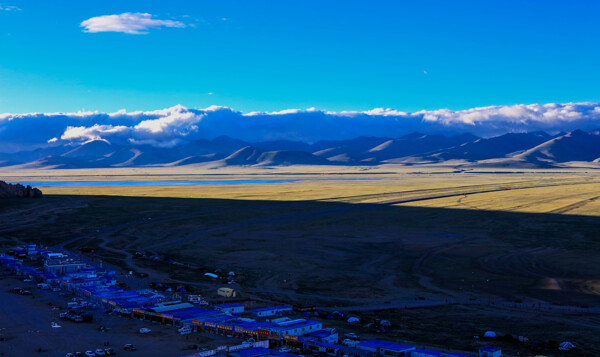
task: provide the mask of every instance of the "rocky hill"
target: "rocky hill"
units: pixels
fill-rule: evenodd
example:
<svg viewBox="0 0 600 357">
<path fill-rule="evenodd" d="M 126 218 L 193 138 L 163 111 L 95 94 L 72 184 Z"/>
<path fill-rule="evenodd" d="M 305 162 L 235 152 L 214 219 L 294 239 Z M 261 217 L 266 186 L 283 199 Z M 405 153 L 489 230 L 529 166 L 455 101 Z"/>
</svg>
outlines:
<svg viewBox="0 0 600 357">
<path fill-rule="evenodd" d="M 25 186 L 18 184 L 9 184 L 3 181 L 0 181 L 0 198 L 38 198 L 42 197 L 42 191 L 37 188 L 33 188 L 29 185 Z"/>
</svg>

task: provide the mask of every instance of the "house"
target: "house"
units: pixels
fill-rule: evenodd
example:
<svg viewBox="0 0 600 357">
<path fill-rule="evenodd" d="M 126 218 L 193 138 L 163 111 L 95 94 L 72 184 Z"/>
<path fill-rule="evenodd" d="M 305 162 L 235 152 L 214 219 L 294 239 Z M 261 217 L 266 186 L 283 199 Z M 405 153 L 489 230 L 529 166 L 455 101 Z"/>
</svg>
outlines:
<svg viewBox="0 0 600 357">
<path fill-rule="evenodd" d="M 423 349 L 416 349 L 411 351 L 410 351 L 408 356 L 411 357 L 471 357 L 473 356 L 462 355 L 464 354 L 453 353 L 441 352 Z"/>
<path fill-rule="evenodd" d="M 283 339 L 286 335 L 293 336 L 302 336 L 322 329 L 322 323 L 317 321 L 304 319 L 297 319 L 281 318 L 283 319 L 272 320 L 269 327 L 267 328 L 271 333 L 271 334 Z"/>
<path fill-rule="evenodd" d="M 72 259 L 47 259 L 44 264 L 44 270 L 48 273 L 59 275 L 78 272 L 82 270 L 86 267 L 86 264 L 78 260 Z"/>
<path fill-rule="evenodd" d="M 320 342 L 329 343 L 334 344 L 338 342 L 338 334 L 336 330 L 334 329 L 323 329 L 307 334 L 306 337 L 311 337 L 315 339 Z"/>
<path fill-rule="evenodd" d="M 380 357 L 396 357 L 409 356 L 408 352 L 417 349 L 413 346 L 411 346 L 400 344 L 385 341 L 373 340 L 359 342 L 356 346 L 356 348 L 373 352 Z"/>
<path fill-rule="evenodd" d="M 251 348 L 232 352 L 229 353 L 229 356 L 234 357 L 296 357 L 296 355 L 281 352 L 274 350 L 269 349 L 262 347 L 257 347 Z"/>
<path fill-rule="evenodd" d="M 493 347 L 488 346 L 484 347 L 479 348 L 479 357 L 501 357 L 501 349 L 497 347 Z"/>
<path fill-rule="evenodd" d="M 252 310 L 251 313 L 253 316 L 260 317 L 264 317 L 278 315 L 284 312 L 288 312 L 292 311 L 292 307 L 290 306 L 284 305 L 282 306 L 268 307 L 256 309 Z"/>
<path fill-rule="evenodd" d="M 311 351 L 316 354 L 321 353 L 331 356 L 337 356 L 342 346 L 334 344 L 327 343 L 315 341 L 305 341 L 303 345 L 303 350 Z"/>
<path fill-rule="evenodd" d="M 240 304 L 236 303 L 231 303 L 229 304 L 225 304 L 215 305 L 215 308 L 225 313 L 237 314 L 245 312 L 244 311 L 244 306 Z"/>
</svg>

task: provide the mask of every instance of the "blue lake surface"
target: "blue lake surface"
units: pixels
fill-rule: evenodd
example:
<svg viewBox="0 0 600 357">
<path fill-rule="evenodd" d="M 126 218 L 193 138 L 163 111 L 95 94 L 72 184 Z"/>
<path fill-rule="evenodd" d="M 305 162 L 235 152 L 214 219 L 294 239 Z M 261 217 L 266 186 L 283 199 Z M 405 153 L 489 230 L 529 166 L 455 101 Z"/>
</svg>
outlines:
<svg viewBox="0 0 600 357">
<path fill-rule="evenodd" d="M 175 185 L 234 185 L 257 184 L 293 183 L 295 182 L 321 180 L 324 181 L 352 181 L 375 180 L 379 180 L 376 178 L 337 178 L 332 179 L 318 179 L 310 180 L 306 179 L 286 180 L 226 180 L 180 181 L 68 181 L 46 182 L 34 182 L 20 183 L 24 185 L 30 185 L 33 187 L 77 187 L 100 186 L 151 186 L 164 185 L 168 186 Z"/>
</svg>

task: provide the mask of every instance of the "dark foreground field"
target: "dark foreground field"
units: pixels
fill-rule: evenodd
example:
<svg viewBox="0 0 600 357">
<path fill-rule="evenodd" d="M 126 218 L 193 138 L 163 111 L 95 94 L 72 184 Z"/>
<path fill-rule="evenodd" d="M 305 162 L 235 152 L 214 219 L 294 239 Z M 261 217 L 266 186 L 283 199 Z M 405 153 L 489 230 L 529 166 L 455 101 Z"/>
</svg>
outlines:
<svg viewBox="0 0 600 357">
<path fill-rule="evenodd" d="M 308 302 L 371 316 L 387 317 L 397 324 L 388 338 L 427 343 L 444 347 L 451 344 L 467 348 L 473 344 L 473 336 L 492 329 L 501 334 L 524 335 L 541 340 L 568 340 L 579 345 L 579 355 L 600 353 L 600 316 L 597 309 L 600 305 L 600 218 L 595 216 L 525 213 L 334 202 L 122 197 L 114 196 L 47 196 L 39 200 L 4 201 L 0 210 L 0 244 L 7 246 L 20 242 L 32 242 L 74 251 L 83 246 L 94 246 L 97 258 L 129 270 L 148 273 L 157 280 L 188 282 L 201 291 L 219 286 L 203 277 L 204 272 L 220 269 L 239 273 L 237 289 L 246 295 L 291 303 Z M 136 256 L 137 252 L 161 258 L 158 263 Z M 412 310 L 403 309 L 428 304 L 446 305 Z M 190 267 L 170 264 L 167 260 L 183 263 Z"/>
</svg>

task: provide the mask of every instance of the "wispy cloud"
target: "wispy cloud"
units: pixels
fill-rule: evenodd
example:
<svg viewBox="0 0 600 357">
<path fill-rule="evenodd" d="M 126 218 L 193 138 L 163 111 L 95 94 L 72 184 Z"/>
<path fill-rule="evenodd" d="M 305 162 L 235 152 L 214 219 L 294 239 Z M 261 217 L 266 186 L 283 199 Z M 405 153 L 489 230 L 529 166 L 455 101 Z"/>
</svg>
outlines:
<svg viewBox="0 0 600 357">
<path fill-rule="evenodd" d="M 0 11 L 18 11 L 22 10 L 20 8 L 16 6 L 0 4 Z"/>
<path fill-rule="evenodd" d="M 145 13 L 122 13 L 124 14 L 106 15 L 93 17 L 82 22 L 80 26 L 84 28 L 84 32 L 94 33 L 103 32 L 117 32 L 129 34 L 147 34 L 150 29 L 158 29 L 167 27 L 172 28 L 182 28 L 187 26 L 183 22 L 172 20 L 165 20 L 154 18 L 153 14 Z"/>
</svg>

